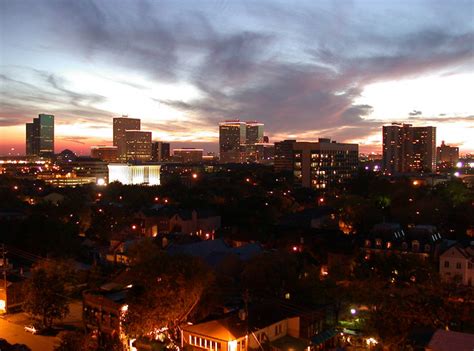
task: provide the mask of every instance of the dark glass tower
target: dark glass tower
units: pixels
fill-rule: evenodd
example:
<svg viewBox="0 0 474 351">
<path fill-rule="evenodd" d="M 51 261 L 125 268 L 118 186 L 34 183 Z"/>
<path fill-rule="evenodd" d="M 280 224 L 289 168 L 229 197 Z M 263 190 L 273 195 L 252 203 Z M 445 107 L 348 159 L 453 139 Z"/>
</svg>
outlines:
<svg viewBox="0 0 474 351">
<path fill-rule="evenodd" d="M 32 123 L 26 123 L 26 154 L 30 156 L 51 157 L 54 155 L 54 115 L 44 114 L 39 114 L 38 118 L 34 118 Z"/>
</svg>

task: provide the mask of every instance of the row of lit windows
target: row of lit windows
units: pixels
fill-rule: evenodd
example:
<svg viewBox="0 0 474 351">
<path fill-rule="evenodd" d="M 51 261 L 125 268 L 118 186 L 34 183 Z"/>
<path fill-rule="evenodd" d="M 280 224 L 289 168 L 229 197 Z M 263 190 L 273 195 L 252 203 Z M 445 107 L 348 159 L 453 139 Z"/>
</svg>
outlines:
<svg viewBox="0 0 474 351">
<path fill-rule="evenodd" d="M 199 337 L 189 335 L 189 344 L 192 345 L 211 350 L 219 351 L 221 350 L 221 346 L 220 342 L 218 342 Z"/>
</svg>

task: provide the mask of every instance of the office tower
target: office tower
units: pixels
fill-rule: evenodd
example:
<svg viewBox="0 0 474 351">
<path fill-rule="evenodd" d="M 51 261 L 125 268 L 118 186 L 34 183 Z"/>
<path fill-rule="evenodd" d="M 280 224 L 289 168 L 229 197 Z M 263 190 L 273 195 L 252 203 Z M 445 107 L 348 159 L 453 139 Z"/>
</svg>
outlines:
<svg viewBox="0 0 474 351">
<path fill-rule="evenodd" d="M 116 162 L 118 159 L 118 147 L 116 146 L 106 146 L 100 145 L 98 146 L 92 146 L 91 149 L 91 157 L 97 159 L 107 162 Z"/>
<path fill-rule="evenodd" d="M 444 164 L 453 167 L 459 160 L 459 147 L 447 146 L 443 140 L 441 146 L 437 147 L 437 163 Z"/>
<path fill-rule="evenodd" d="M 39 114 L 38 117 L 33 119 L 33 123 L 26 123 L 26 154 L 30 156 L 51 157 L 54 155 L 54 116 L 46 114 Z"/>
<path fill-rule="evenodd" d="M 242 153 L 242 149 L 246 142 L 246 123 L 238 120 L 232 120 L 219 123 L 219 138 L 220 160 L 221 163 L 239 163 L 243 161 Z"/>
<path fill-rule="evenodd" d="M 326 189 L 342 183 L 354 175 L 358 167 L 358 144 L 354 144 L 338 143 L 329 139 L 320 138 L 318 142 L 299 142 L 287 143 L 292 145 L 293 157 L 293 171 L 295 183 L 305 187 L 310 187 L 316 189 Z"/>
<path fill-rule="evenodd" d="M 247 122 L 246 123 L 246 145 L 251 145 L 264 142 L 264 124 L 256 121 L 249 121 Z"/>
<path fill-rule="evenodd" d="M 184 163 L 197 163 L 202 162 L 203 156 L 203 149 L 191 148 L 181 148 L 179 149 L 174 149 L 173 152 L 173 159 L 176 161 Z"/>
<path fill-rule="evenodd" d="M 384 171 L 390 174 L 413 172 L 434 172 L 436 164 L 436 127 L 414 127 L 410 124 L 401 124 L 393 123 L 389 126 L 383 126 L 383 167 Z"/>
<path fill-rule="evenodd" d="M 163 142 L 159 141 L 154 141 L 156 142 L 152 142 L 152 160 L 156 162 L 168 161 L 170 158 L 170 143 Z"/>
<path fill-rule="evenodd" d="M 140 161 L 145 162 L 151 160 L 151 148 L 152 132 L 148 131 L 134 130 L 125 130 L 125 137 L 126 161 Z"/>
<path fill-rule="evenodd" d="M 276 172 L 287 171 L 293 171 L 293 144 L 296 143 L 296 140 L 285 140 L 280 142 L 276 142 L 274 148 L 274 167 Z"/>
<path fill-rule="evenodd" d="M 34 147 L 36 147 L 35 136 L 37 133 L 36 128 L 36 124 L 34 123 L 26 123 L 26 155 L 29 156 L 33 156 L 38 155 L 38 150 Z"/>
<path fill-rule="evenodd" d="M 128 118 L 126 115 L 121 117 L 113 118 L 113 146 L 117 146 L 118 159 L 121 161 L 127 161 L 126 138 L 126 130 L 140 130 L 141 128 L 140 123 L 140 119 L 132 118 Z"/>
</svg>

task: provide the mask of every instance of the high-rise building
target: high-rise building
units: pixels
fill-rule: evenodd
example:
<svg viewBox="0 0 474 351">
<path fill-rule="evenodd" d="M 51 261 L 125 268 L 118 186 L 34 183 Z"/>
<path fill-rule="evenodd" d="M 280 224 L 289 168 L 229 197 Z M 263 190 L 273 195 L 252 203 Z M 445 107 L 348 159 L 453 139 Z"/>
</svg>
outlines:
<svg viewBox="0 0 474 351">
<path fill-rule="evenodd" d="M 191 148 L 181 148 L 179 149 L 174 149 L 173 152 L 173 158 L 177 161 L 184 163 L 197 163 L 202 162 L 203 158 L 203 149 Z"/>
<path fill-rule="evenodd" d="M 152 143 L 152 160 L 156 162 L 168 161 L 170 158 L 170 143 L 163 142 L 159 141 L 155 141 L 153 142 Z"/>
<path fill-rule="evenodd" d="M 121 161 L 127 161 L 126 136 L 126 130 L 141 130 L 141 124 L 140 119 L 132 118 L 128 118 L 126 115 L 121 117 L 113 118 L 113 145 L 117 147 L 118 159 Z"/>
<path fill-rule="evenodd" d="M 410 124 L 401 124 L 393 123 L 389 126 L 383 126 L 383 167 L 384 171 L 391 174 L 413 172 L 421 172 L 425 171 L 432 172 L 435 170 L 436 162 L 436 127 L 414 127 Z"/>
<path fill-rule="evenodd" d="M 152 131 L 130 130 L 126 130 L 125 133 L 126 161 L 141 161 L 143 162 L 150 161 L 152 156 L 151 149 Z"/>
<path fill-rule="evenodd" d="M 283 141 L 275 143 L 274 158 L 274 165 L 275 171 L 279 172 L 284 171 L 293 171 L 293 144 L 296 143 L 296 140 L 285 140 Z"/>
<path fill-rule="evenodd" d="M 238 163 L 242 162 L 243 158 L 242 152 L 242 148 L 246 143 L 246 123 L 238 120 L 232 120 L 228 121 L 222 122 L 219 125 L 219 139 L 220 163 Z"/>
<path fill-rule="evenodd" d="M 100 145 L 98 146 L 92 146 L 91 149 L 91 157 L 94 158 L 107 162 L 116 162 L 118 158 L 118 147 L 116 146 L 108 146 Z"/>
<path fill-rule="evenodd" d="M 437 147 L 437 163 L 444 164 L 453 167 L 459 160 L 459 147 L 447 146 L 443 140 L 441 146 Z"/>
<path fill-rule="evenodd" d="M 246 123 L 246 142 L 244 142 L 248 145 L 253 145 L 259 143 L 263 143 L 264 141 L 264 124 L 256 121 L 249 121 L 247 122 Z"/>
<path fill-rule="evenodd" d="M 39 114 L 38 118 L 34 118 L 32 123 L 26 123 L 26 154 L 29 156 L 52 157 L 54 154 L 54 115 L 43 114 Z"/>
<path fill-rule="evenodd" d="M 309 187 L 315 189 L 326 189 L 342 183 L 354 175 L 358 167 L 358 144 L 338 143 L 329 139 L 320 138 L 318 142 L 301 142 L 287 143 L 292 146 L 293 158 L 293 172 L 295 183 L 305 187 Z"/>
<path fill-rule="evenodd" d="M 36 126 L 38 126 L 34 123 L 26 123 L 26 155 L 29 156 L 33 156 L 38 155 L 38 151 L 36 148 L 37 145 L 35 140 L 35 136 L 37 133 Z"/>
</svg>

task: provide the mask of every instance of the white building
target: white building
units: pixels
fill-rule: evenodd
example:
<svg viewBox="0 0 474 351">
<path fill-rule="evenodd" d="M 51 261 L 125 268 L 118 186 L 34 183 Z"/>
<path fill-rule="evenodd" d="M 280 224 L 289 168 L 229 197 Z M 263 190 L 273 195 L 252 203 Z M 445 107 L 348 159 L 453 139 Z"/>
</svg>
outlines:
<svg viewBox="0 0 474 351">
<path fill-rule="evenodd" d="M 160 171 L 161 165 L 151 164 L 136 165 L 128 164 L 123 164 L 113 163 L 108 165 L 109 175 L 109 183 L 112 182 L 117 181 L 125 185 L 160 185 Z"/>
<path fill-rule="evenodd" d="M 471 246 L 463 247 L 456 245 L 452 246 L 440 255 L 440 275 L 442 280 L 449 282 L 458 279 L 462 282 L 463 285 L 474 286 L 474 245 L 469 245 Z"/>
</svg>

